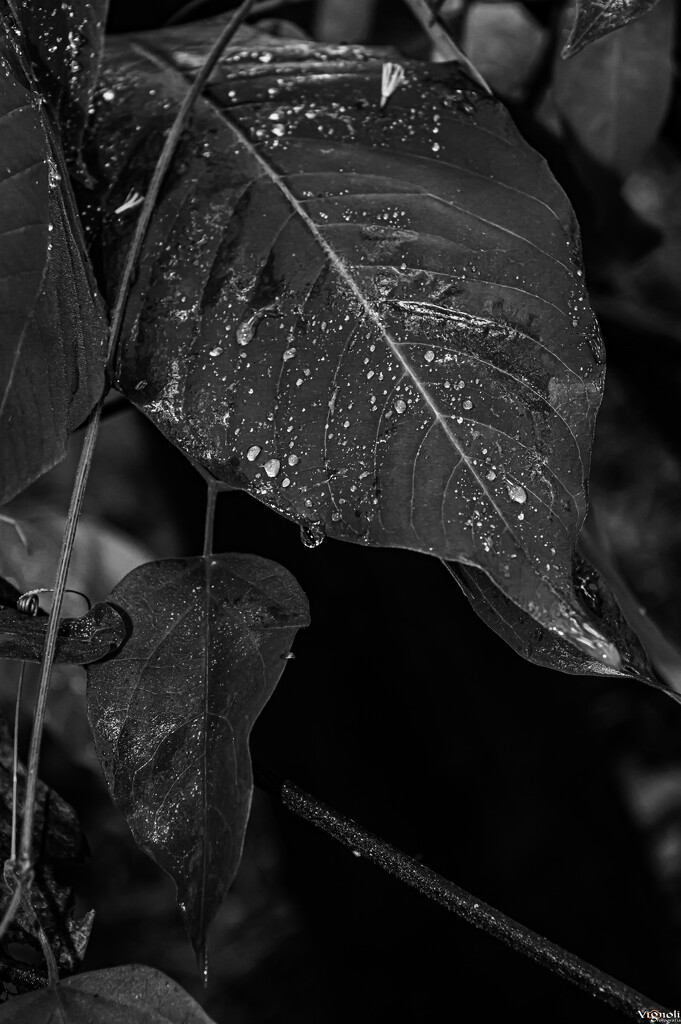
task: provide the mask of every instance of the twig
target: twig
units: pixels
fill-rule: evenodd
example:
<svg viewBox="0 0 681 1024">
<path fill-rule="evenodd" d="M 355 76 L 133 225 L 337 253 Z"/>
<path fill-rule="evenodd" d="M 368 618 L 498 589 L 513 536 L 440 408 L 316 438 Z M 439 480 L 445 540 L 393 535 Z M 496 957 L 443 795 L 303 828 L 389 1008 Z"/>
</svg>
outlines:
<svg viewBox="0 0 681 1024">
<path fill-rule="evenodd" d="M 59 560 L 54 590 L 54 602 L 48 618 L 45 644 L 28 759 L 26 789 L 15 888 L 10 905 L 0 925 L 0 939 L 9 926 L 25 892 L 30 889 L 33 854 L 33 826 L 41 742 L 60 617 L 75 536 L 101 418 L 105 394 L 102 394 L 90 417 L 79 460 Z M 107 366 L 111 366 L 116 354 L 131 284 L 162 183 L 194 105 L 223 50 L 256 1 L 244 0 L 224 27 L 182 103 L 166 139 L 155 168 L 127 255 L 113 311 L 108 345 Z"/>
<path fill-rule="evenodd" d="M 508 917 L 366 830 L 350 819 L 343 816 L 270 769 L 256 762 L 254 766 L 255 783 L 289 810 L 349 848 L 355 855 L 364 857 L 420 894 L 590 994 L 621 1012 L 640 1020 L 642 1011 L 656 1010 L 665 1013 L 669 1011 L 621 982 Z"/>
<path fill-rule="evenodd" d="M 459 63 L 473 80 L 492 96 L 492 90 L 483 77 L 470 60 L 456 44 L 446 26 L 426 0 L 403 0 L 406 4 L 432 41 L 438 53 L 446 60 L 453 60 Z"/>
</svg>

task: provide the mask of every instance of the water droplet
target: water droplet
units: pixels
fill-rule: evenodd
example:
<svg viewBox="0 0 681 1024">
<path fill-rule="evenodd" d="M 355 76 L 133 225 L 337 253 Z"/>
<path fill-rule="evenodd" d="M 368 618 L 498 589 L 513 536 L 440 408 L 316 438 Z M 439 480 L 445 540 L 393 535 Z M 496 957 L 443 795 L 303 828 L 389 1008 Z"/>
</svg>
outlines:
<svg viewBox="0 0 681 1024">
<path fill-rule="evenodd" d="M 283 361 L 289 361 L 295 357 L 297 351 L 295 347 L 292 347 L 285 350 L 282 357 Z"/>
<path fill-rule="evenodd" d="M 102 99 L 107 102 L 112 102 L 115 98 L 115 92 L 110 89 L 106 89 L 102 94 Z"/>
<path fill-rule="evenodd" d="M 394 403 L 394 410 L 399 414 L 405 413 L 407 406 L 405 401 L 401 399 L 397 399 Z"/>
<path fill-rule="evenodd" d="M 279 460 L 274 458 L 267 461 L 264 465 L 264 469 L 267 475 L 271 478 L 276 477 L 279 472 L 281 464 Z"/>
<path fill-rule="evenodd" d="M 425 354 L 424 358 L 427 363 L 428 363 L 432 362 L 435 358 L 435 354 L 433 350 L 428 350 Z"/>
<path fill-rule="evenodd" d="M 216 347 L 210 350 L 209 355 L 212 357 L 216 357 L 222 354 L 223 352 L 223 348 L 219 346 L 216 346 Z"/>
<path fill-rule="evenodd" d="M 251 462 L 255 461 L 258 457 L 261 451 L 261 447 L 257 446 L 252 446 L 247 453 L 246 458 Z"/>
<path fill-rule="evenodd" d="M 490 469 L 486 475 L 486 476 L 489 481 L 493 481 L 495 479 L 497 474 L 494 470 Z"/>
<path fill-rule="evenodd" d="M 466 399 L 462 404 L 463 404 L 463 409 L 467 411 L 469 411 L 473 408 L 473 404 L 471 400 L 470 399 Z"/>
<path fill-rule="evenodd" d="M 282 480 L 282 486 L 283 488 L 287 488 L 290 484 L 291 483 L 290 479 L 287 477 Z"/>
<path fill-rule="evenodd" d="M 322 523 L 307 523 L 300 526 L 300 534 L 301 542 L 308 548 L 315 548 L 319 546 L 324 539 L 325 533 Z"/>
<path fill-rule="evenodd" d="M 295 655 L 292 651 L 282 656 L 284 661 L 285 660 L 291 660 L 295 659 Z"/>
<path fill-rule="evenodd" d="M 523 504 L 527 501 L 527 494 L 524 488 L 520 485 L 514 484 L 507 480 L 506 482 L 506 488 L 510 499 L 518 503 Z"/>
<path fill-rule="evenodd" d="M 288 465 L 290 466 L 294 466 L 299 463 L 299 458 L 296 454 L 292 454 L 288 456 Z"/>
</svg>

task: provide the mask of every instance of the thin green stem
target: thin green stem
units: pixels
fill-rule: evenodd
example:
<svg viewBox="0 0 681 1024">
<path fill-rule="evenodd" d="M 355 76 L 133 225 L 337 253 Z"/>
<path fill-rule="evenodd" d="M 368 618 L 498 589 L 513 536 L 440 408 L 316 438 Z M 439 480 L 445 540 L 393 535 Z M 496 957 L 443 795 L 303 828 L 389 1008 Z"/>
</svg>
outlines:
<svg viewBox="0 0 681 1024">
<path fill-rule="evenodd" d="M 217 481 L 211 480 L 207 484 L 207 491 L 205 521 L 203 552 L 203 556 L 207 557 L 213 553 L 213 544 L 215 513 L 216 508 L 217 496 L 221 488 Z"/>
<path fill-rule="evenodd" d="M 444 60 L 453 60 L 460 64 L 470 77 L 491 96 L 493 92 L 483 77 L 453 39 L 447 27 L 428 2 L 428 0 L 403 0 L 414 16 L 419 22 L 426 33 L 431 39 L 436 50 Z"/>
<path fill-rule="evenodd" d="M 26 665 L 26 661 L 22 661 L 17 686 L 15 705 L 13 745 L 13 767 L 12 790 L 12 814 L 10 860 L 13 864 L 16 860 L 17 850 L 17 825 L 18 803 L 18 767 L 19 757 L 18 752 L 20 709 Z"/>
</svg>

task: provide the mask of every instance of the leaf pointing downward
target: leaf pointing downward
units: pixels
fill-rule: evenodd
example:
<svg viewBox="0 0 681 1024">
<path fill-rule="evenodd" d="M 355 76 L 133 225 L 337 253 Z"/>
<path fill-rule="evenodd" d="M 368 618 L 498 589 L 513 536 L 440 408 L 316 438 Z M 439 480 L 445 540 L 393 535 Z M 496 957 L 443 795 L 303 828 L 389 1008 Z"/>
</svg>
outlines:
<svg viewBox="0 0 681 1024">
<path fill-rule="evenodd" d="M 175 879 L 185 924 L 199 957 L 204 947 L 207 929 L 238 869 L 251 802 L 252 774 L 248 743 L 251 728 L 281 676 L 296 630 L 308 624 L 307 600 L 291 575 L 282 567 L 256 556 L 235 554 L 153 562 L 135 569 L 113 590 L 110 599 L 131 619 L 132 636 L 117 658 L 88 667 L 88 709 L 98 754 L 113 797 L 127 819 L 137 842 Z"/>
<path fill-rule="evenodd" d="M 571 557 L 585 510 L 584 487 L 604 359 L 597 327 L 582 289 L 577 225 L 568 203 L 541 160 L 520 138 L 503 109 L 451 66 L 404 62 L 404 80 L 381 109 L 382 52 L 300 43 L 229 50 L 209 82 L 151 228 L 134 295 L 118 373 L 119 386 L 175 443 L 224 481 L 244 488 L 298 523 L 311 544 L 327 535 L 364 544 L 405 547 L 478 566 L 526 613 L 611 664 L 619 660 L 610 642 L 584 631 L 571 577 Z M 104 66 L 104 87 L 118 99 L 100 104 L 95 130 L 103 145 L 108 207 L 116 211 L 132 188 L 143 194 L 162 134 L 216 30 L 208 23 L 113 44 Z M 107 222 L 110 279 L 114 282 L 132 222 L 111 213 Z"/>
</svg>

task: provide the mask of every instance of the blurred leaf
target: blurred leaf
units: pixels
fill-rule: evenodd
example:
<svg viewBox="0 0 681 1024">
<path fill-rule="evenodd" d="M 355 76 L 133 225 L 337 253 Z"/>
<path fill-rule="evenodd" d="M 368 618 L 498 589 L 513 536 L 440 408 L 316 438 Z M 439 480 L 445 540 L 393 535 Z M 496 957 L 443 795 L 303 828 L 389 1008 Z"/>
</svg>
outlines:
<svg viewBox="0 0 681 1024">
<path fill-rule="evenodd" d="M 175 880 L 184 921 L 200 960 L 205 947 L 207 930 L 237 872 L 250 808 L 253 784 L 248 739 L 252 726 L 280 678 L 297 629 L 309 623 L 307 600 L 295 580 L 283 567 L 254 555 L 220 555 L 154 562 L 134 570 L 112 591 L 111 598 L 133 624 L 131 638 L 117 657 L 88 669 L 88 709 L 98 755 L 114 799 L 126 818 L 137 841 Z"/>
<path fill-rule="evenodd" d="M 0 357 L 0 505 L 16 494 L 63 456 L 68 434 L 86 418 L 102 390 L 106 331 L 105 313 L 92 276 L 58 139 L 43 110 L 27 55 L 23 53 L 7 0 L 0 0 L 0 152 L 4 153 L 0 179 L 0 306 L 2 313 Z"/>
<path fill-rule="evenodd" d="M 97 603 L 87 613 L 76 619 L 63 619 L 59 626 L 55 662 L 81 665 L 98 660 L 111 654 L 120 647 L 126 637 L 126 626 L 119 612 L 109 603 Z M 16 602 L 20 594 L 4 580 L 0 580 L 0 658 L 42 662 L 48 618 L 41 611 L 35 616 L 17 610 Z"/>
<path fill-rule="evenodd" d="M 562 51 L 563 58 L 571 57 L 589 44 L 616 30 L 620 29 L 643 16 L 657 4 L 659 0 L 595 0 L 576 0 L 576 14 L 570 35 Z"/>
<path fill-rule="evenodd" d="M 675 0 L 664 0 L 642 20 L 632 22 L 615 33 L 593 43 L 578 56 L 568 61 L 556 60 L 551 95 L 554 106 L 571 143 L 577 143 L 598 166 L 624 178 L 633 171 L 656 140 L 669 104 L 674 77 L 674 37 Z"/>
<path fill-rule="evenodd" d="M 504 110 L 451 65 L 405 63 L 396 89 L 380 107 L 386 54 L 354 47 L 299 43 L 228 50 L 212 78 L 165 186 L 128 308 L 129 319 L 118 372 L 119 387 L 183 450 L 231 486 L 242 487 L 298 524 L 311 547 L 327 535 L 363 544 L 403 547 L 479 565 L 514 602 L 543 624 L 579 638 L 583 632 L 571 577 L 571 555 L 585 509 L 584 490 L 595 411 L 600 397 L 603 350 L 581 281 L 578 229 L 568 202 L 540 159 L 521 139 Z M 107 55 L 95 127 L 105 179 L 107 278 L 114 287 L 135 217 L 122 208 L 128 195 L 143 195 L 165 131 L 215 35 L 213 22 L 113 41 Z M 618 657 L 605 640 L 597 656 Z"/>
<path fill-rule="evenodd" d="M 516 2 L 494 3 L 476 2 L 468 5 L 464 26 L 463 49 L 496 94 L 505 100 L 518 101 L 526 96 L 527 88 L 541 61 L 549 39 L 549 33 L 539 24 L 522 3 Z"/>
<path fill-rule="evenodd" d="M 49 941 L 60 970 L 70 974 L 77 970 L 84 956 L 93 921 L 93 911 L 80 918 L 75 917 L 75 896 L 73 885 L 84 864 L 86 848 L 75 813 L 60 796 L 39 781 L 34 829 L 36 862 L 34 880 L 31 892 L 31 902 Z M 0 857 L 3 863 L 10 857 L 11 841 L 13 774 L 13 746 L 11 734 L 4 719 L 0 719 Z M 1 943 L 2 952 L 11 960 L 16 960 L 23 946 L 37 954 L 38 963 L 42 961 L 41 947 L 31 918 L 21 908 Z M 18 822 L 22 821 L 25 769 L 20 765 L 18 793 Z M 0 887 L 0 914 L 4 913 L 10 896 L 3 883 Z"/>
<path fill-rule="evenodd" d="M 46 989 L 24 995 L 0 1006 L 0 1024 L 80 1024 L 214 1024 L 198 1004 L 178 985 L 164 974 L 149 967 L 138 965 L 130 965 L 85 973 L 61 981 L 55 990 Z"/>
<path fill-rule="evenodd" d="M 101 63 L 108 0 L 35 0 L 18 0 L 16 5 L 26 37 L 28 53 L 37 76 L 38 85 L 50 103 L 67 159 L 74 165 L 78 162 L 83 132 L 88 119 L 93 94 Z"/>
</svg>

